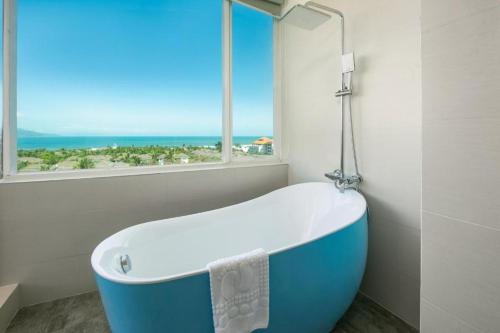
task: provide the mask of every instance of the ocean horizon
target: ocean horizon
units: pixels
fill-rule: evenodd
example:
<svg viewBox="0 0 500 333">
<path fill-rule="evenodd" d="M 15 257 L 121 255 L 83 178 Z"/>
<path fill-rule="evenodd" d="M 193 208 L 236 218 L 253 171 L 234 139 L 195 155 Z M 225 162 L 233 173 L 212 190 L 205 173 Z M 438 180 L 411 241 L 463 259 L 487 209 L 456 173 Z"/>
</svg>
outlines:
<svg viewBox="0 0 500 333">
<path fill-rule="evenodd" d="M 187 146 L 215 146 L 217 142 L 222 141 L 222 136 L 40 136 L 38 137 L 18 137 L 17 143 L 18 149 L 28 150 L 39 149 L 55 150 L 64 148 L 67 149 L 101 148 L 115 146 L 127 147 L 168 146 L 172 147 Z M 233 144 L 249 144 L 263 136 L 235 136 L 233 139 Z"/>
</svg>

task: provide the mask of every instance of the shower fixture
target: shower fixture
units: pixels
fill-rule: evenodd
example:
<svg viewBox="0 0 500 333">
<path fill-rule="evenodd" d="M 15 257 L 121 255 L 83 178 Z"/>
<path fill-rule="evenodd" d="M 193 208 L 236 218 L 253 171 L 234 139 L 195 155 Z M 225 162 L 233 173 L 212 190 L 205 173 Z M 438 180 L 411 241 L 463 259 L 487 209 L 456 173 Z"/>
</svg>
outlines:
<svg viewBox="0 0 500 333">
<path fill-rule="evenodd" d="M 332 14 L 336 15 L 340 17 L 340 31 L 341 39 L 340 43 L 342 67 L 341 89 L 334 93 L 335 97 L 340 98 L 341 111 L 340 120 L 341 124 L 340 139 L 340 167 L 334 171 L 325 174 L 326 177 L 334 181 L 336 187 L 342 192 L 346 189 L 352 189 L 359 190 L 359 186 L 363 179 L 359 173 L 355 145 L 352 120 L 351 102 L 352 90 L 352 74 L 355 68 L 354 61 L 354 53 L 344 54 L 344 16 L 342 12 L 336 9 L 312 1 L 308 1 L 303 5 L 295 5 L 280 18 L 278 19 L 286 24 L 290 24 L 308 30 L 313 30 L 330 19 Z M 345 128 L 344 110 L 347 103 L 348 106 L 352 151 L 355 173 L 350 176 L 346 176 L 345 171 L 344 146 L 345 146 L 344 138 Z M 348 98 L 348 103 L 344 100 Z"/>
<path fill-rule="evenodd" d="M 282 16 L 280 20 L 287 24 L 291 24 L 307 30 L 312 30 L 325 22 L 331 18 L 331 16 L 319 11 L 300 4 L 293 7 L 286 13 Z"/>
</svg>

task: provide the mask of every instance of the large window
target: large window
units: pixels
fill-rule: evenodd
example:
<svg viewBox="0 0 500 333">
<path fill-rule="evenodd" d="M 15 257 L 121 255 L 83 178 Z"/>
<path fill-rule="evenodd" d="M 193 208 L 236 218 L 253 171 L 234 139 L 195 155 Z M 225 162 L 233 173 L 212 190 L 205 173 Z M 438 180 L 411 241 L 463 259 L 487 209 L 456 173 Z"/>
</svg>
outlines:
<svg viewBox="0 0 500 333">
<path fill-rule="evenodd" d="M 273 17 L 245 6 L 233 3 L 233 29 L 232 33 L 233 63 L 233 153 L 234 159 L 243 160 L 252 160 L 266 158 L 273 155 L 273 103 Z"/>
<path fill-rule="evenodd" d="M 16 31 L 17 61 L 16 74 L 17 108 L 9 113 L 17 119 L 17 130 L 11 138 L 18 144 L 9 156 L 16 161 L 7 173 L 55 172 L 82 169 L 109 169 L 139 166 L 158 166 L 178 164 L 227 162 L 273 156 L 273 20 L 270 16 L 227 0 L 192 0 L 188 1 L 166 0 L 139 1 L 135 0 L 9 0 L 17 5 L 17 20 Z M 226 105 L 223 101 L 231 92 L 233 104 Z M 234 133 L 230 140 L 224 137 L 227 133 Z M 229 125 L 222 119 L 234 119 Z M 224 39 L 232 35 L 230 43 Z"/>
</svg>

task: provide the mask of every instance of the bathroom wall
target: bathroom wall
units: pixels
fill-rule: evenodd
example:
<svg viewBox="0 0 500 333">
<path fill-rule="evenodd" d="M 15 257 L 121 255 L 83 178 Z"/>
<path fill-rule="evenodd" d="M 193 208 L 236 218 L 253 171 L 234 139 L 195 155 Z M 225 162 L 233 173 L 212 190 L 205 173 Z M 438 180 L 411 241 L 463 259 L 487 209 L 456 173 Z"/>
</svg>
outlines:
<svg viewBox="0 0 500 333">
<path fill-rule="evenodd" d="M 467 0 L 422 0 L 423 121 L 423 190 L 421 328 L 424 333 L 471 332 L 500 333 L 500 96 L 500 0 L 473 1 Z"/>
<path fill-rule="evenodd" d="M 0 285 L 20 283 L 21 305 L 33 304 L 76 294 L 96 289 L 90 263 L 90 254 L 98 243 L 108 236 L 122 229 L 142 222 L 188 214 L 221 207 L 250 199 L 287 185 L 287 166 L 282 164 L 256 167 L 217 168 L 210 170 L 177 172 L 132 176 L 23 183 L 0 183 Z"/>
<path fill-rule="evenodd" d="M 355 51 L 356 65 L 354 84 L 353 110 L 360 167 L 364 180 L 362 188 L 370 208 L 368 264 L 361 291 L 415 327 L 419 324 L 421 166 L 421 94 L 420 1 L 402 0 L 365 1 L 357 0 L 327 0 L 319 2 L 339 9 L 345 13 L 346 35 L 346 52 Z M 289 163 L 289 182 L 294 183 L 314 180 L 327 181 L 322 174 L 339 167 L 339 101 L 332 96 L 340 87 L 339 19 L 335 18 L 313 31 L 306 31 L 282 24 L 283 80 L 283 127 L 284 157 Z M 288 7 L 298 2 L 289 1 Z"/>
</svg>

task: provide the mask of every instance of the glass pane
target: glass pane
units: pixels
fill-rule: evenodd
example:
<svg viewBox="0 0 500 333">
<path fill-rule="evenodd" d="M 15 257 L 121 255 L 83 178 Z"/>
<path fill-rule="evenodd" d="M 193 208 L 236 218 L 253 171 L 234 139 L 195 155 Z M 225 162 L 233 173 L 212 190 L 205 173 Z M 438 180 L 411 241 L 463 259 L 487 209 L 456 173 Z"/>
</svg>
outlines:
<svg viewBox="0 0 500 333">
<path fill-rule="evenodd" d="M 220 161 L 222 101 L 222 0 L 154 0 L 148 1 L 126 0 L 18 0 L 18 172 L 52 171 L 97 168 L 112 168 Z"/>
<path fill-rule="evenodd" d="M 239 4 L 233 2 L 233 129 L 233 158 L 237 160 L 251 160 L 267 158 L 273 155 L 273 21 L 272 17 L 268 15 Z"/>
</svg>

